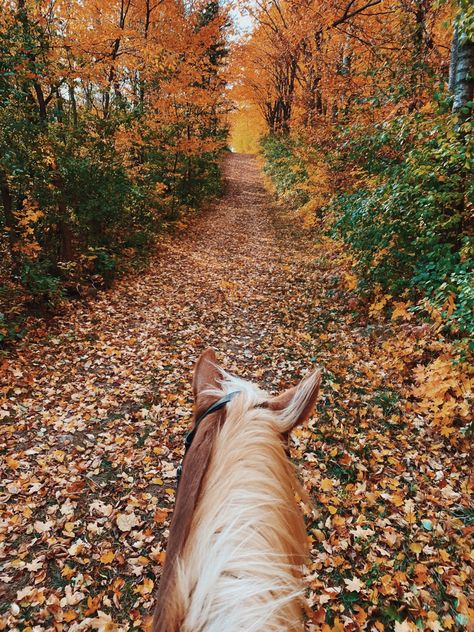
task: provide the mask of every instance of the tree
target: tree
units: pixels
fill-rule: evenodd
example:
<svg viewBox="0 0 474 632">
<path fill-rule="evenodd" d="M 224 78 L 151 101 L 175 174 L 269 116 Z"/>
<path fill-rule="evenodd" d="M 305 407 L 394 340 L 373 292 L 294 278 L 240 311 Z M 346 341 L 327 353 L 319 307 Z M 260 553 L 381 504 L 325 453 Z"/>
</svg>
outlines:
<svg viewBox="0 0 474 632">
<path fill-rule="evenodd" d="M 461 1 L 458 13 L 454 25 L 451 47 L 449 87 L 453 95 L 453 104 L 452 109 L 454 113 L 462 120 L 466 119 L 472 109 L 472 104 L 474 96 L 474 21 L 472 14 L 472 7 Z"/>
<path fill-rule="evenodd" d="M 14 279 L 40 301 L 64 290 L 73 291 L 82 283 L 98 276 L 111 278 L 121 251 L 142 248 L 155 232 L 196 204 L 206 195 L 215 192 L 219 186 L 218 161 L 226 136 L 225 58 L 227 53 L 228 13 L 215 2 L 197 2 L 189 6 L 175 0 L 113 0 L 109 2 L 87 0 L 53 3 L 48 0 L 0 0 L 0 224 L 8 257 L 0 270 L 3 279 Z"/>
</svg>

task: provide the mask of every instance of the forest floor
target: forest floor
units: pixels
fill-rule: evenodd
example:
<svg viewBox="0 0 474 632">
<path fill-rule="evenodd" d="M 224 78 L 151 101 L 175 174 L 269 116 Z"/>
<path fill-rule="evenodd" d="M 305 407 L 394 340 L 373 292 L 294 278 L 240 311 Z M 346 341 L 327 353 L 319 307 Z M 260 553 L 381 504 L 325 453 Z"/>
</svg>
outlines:
<svg viewBox="0 0 474 632">
<path fill-rule="evenodd" d="M 192 408 L 191 373 L 198 354 L 212 345 L 225 367 L 275 392 L 296 382 L 314 363 L 325 367 L 325 378 L 317 412 L 307 428 L 294 432 L 291 451 L 315 507 L 307 516 L 312 555 L 308 568 L 308 630 L 465 629 L 469 628 L 473 519 L 469 494 L 470 463 L 467 440 L 456 430 L 433 427 L 429 411 L 415 395 L 416 365 L 423 361 L 425 328 L 407 320 L 388 322 L 371 316 L 355 294 L 345 251 L 325 239 L 307 238 L 271 201 L 253 157 L 233 154 L 226 162 L 226 195 L 176 235 L 161 237 L 147 271 L 123 278 L 93 301 L 71 303 L 50 323 L 37 322 L 1 365 L 0 446 L 6 447 L 1 492 L 0 601 L 4 630 L 128 630 L 145 628 L 164 557 L 168 525 L 175 498 L 175 474 Z"/>
</svg>

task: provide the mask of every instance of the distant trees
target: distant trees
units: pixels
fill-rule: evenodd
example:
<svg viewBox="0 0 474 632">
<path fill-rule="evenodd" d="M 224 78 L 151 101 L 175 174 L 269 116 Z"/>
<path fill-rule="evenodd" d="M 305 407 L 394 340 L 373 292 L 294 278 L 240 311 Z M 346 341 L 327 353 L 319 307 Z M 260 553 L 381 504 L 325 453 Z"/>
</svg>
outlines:
<svg viewBox="0 0 474 632">
<path fill-rule="evenodd" d="M 239 94 L 240 99 L 246 91 L 248 100 L 258 105 L 267 122 L 269 131 L 276 132 L 313 127 L 321 120 L 338 121 L 350 116 L 371 116 L 367 108 L 368 103 L 374 103 L 383 117 L 382 109 L 396 101 L 412 111 L 423 107 L 434 78 L 446 72 L 446 51 L 449 35 L 443 28 L 443 20 L 449 19 L 451 8 L 428 0 L 324 0 L 320 2 L 300 2 L 275 0 L 267 2 L 257 2 L 254 14 L 256 28 L 249 42 L 242 46 L 240 57 L 243 79 Z"/>
</svg>

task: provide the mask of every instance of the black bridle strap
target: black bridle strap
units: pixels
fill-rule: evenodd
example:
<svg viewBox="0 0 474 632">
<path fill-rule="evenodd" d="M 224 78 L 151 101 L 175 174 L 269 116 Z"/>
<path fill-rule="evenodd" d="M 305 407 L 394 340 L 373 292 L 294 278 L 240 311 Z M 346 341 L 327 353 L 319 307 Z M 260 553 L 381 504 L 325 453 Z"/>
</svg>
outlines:
<svg viewBox="0 0 474 632">
<path fill-rule="evenodd" d="M 198 429 L 202 421 L 211 414 L 221 409 L 235 397 L 241 391 L 234 391 L 222 397 L 205 410 L 197 419 L 193 428 L 185 436 L 184 444 L 185 446 L 185 456 L 191 446 Z M 182 471 L 182 464 L 177 469 L 177 479 L 179 484 Z"/>
</svg>

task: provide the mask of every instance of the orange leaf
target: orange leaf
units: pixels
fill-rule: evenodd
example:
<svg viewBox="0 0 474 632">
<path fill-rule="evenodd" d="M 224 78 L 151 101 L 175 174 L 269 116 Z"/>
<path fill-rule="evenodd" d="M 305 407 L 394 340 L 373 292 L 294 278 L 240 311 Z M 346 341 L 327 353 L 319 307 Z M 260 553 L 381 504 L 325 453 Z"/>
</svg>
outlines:
<svg viewBox="0 0 474 632">
<path fill-rule="evenodd" d="M 325 622 L 326 612 L 324 608 L 320 608 L 315 612 L 314 612 L 312 617 L 314 622 L 319 624 L 323 624 Z"/>
<path fill-rule="evenodd" d="M 154 520 L 157 524 L 161 524 L 166 521 L 166 520 L 168 516 L 168 510 L 164 508 L 158 507 L 155 512 L 154 516 Z"/>
<path fill-rule="evenodd" d="M 67 610 L 63 615 L 63 620 L 67 622 L 73 621 L 77 617 L 77 613 L 73 610 Z"/>
</svg>

